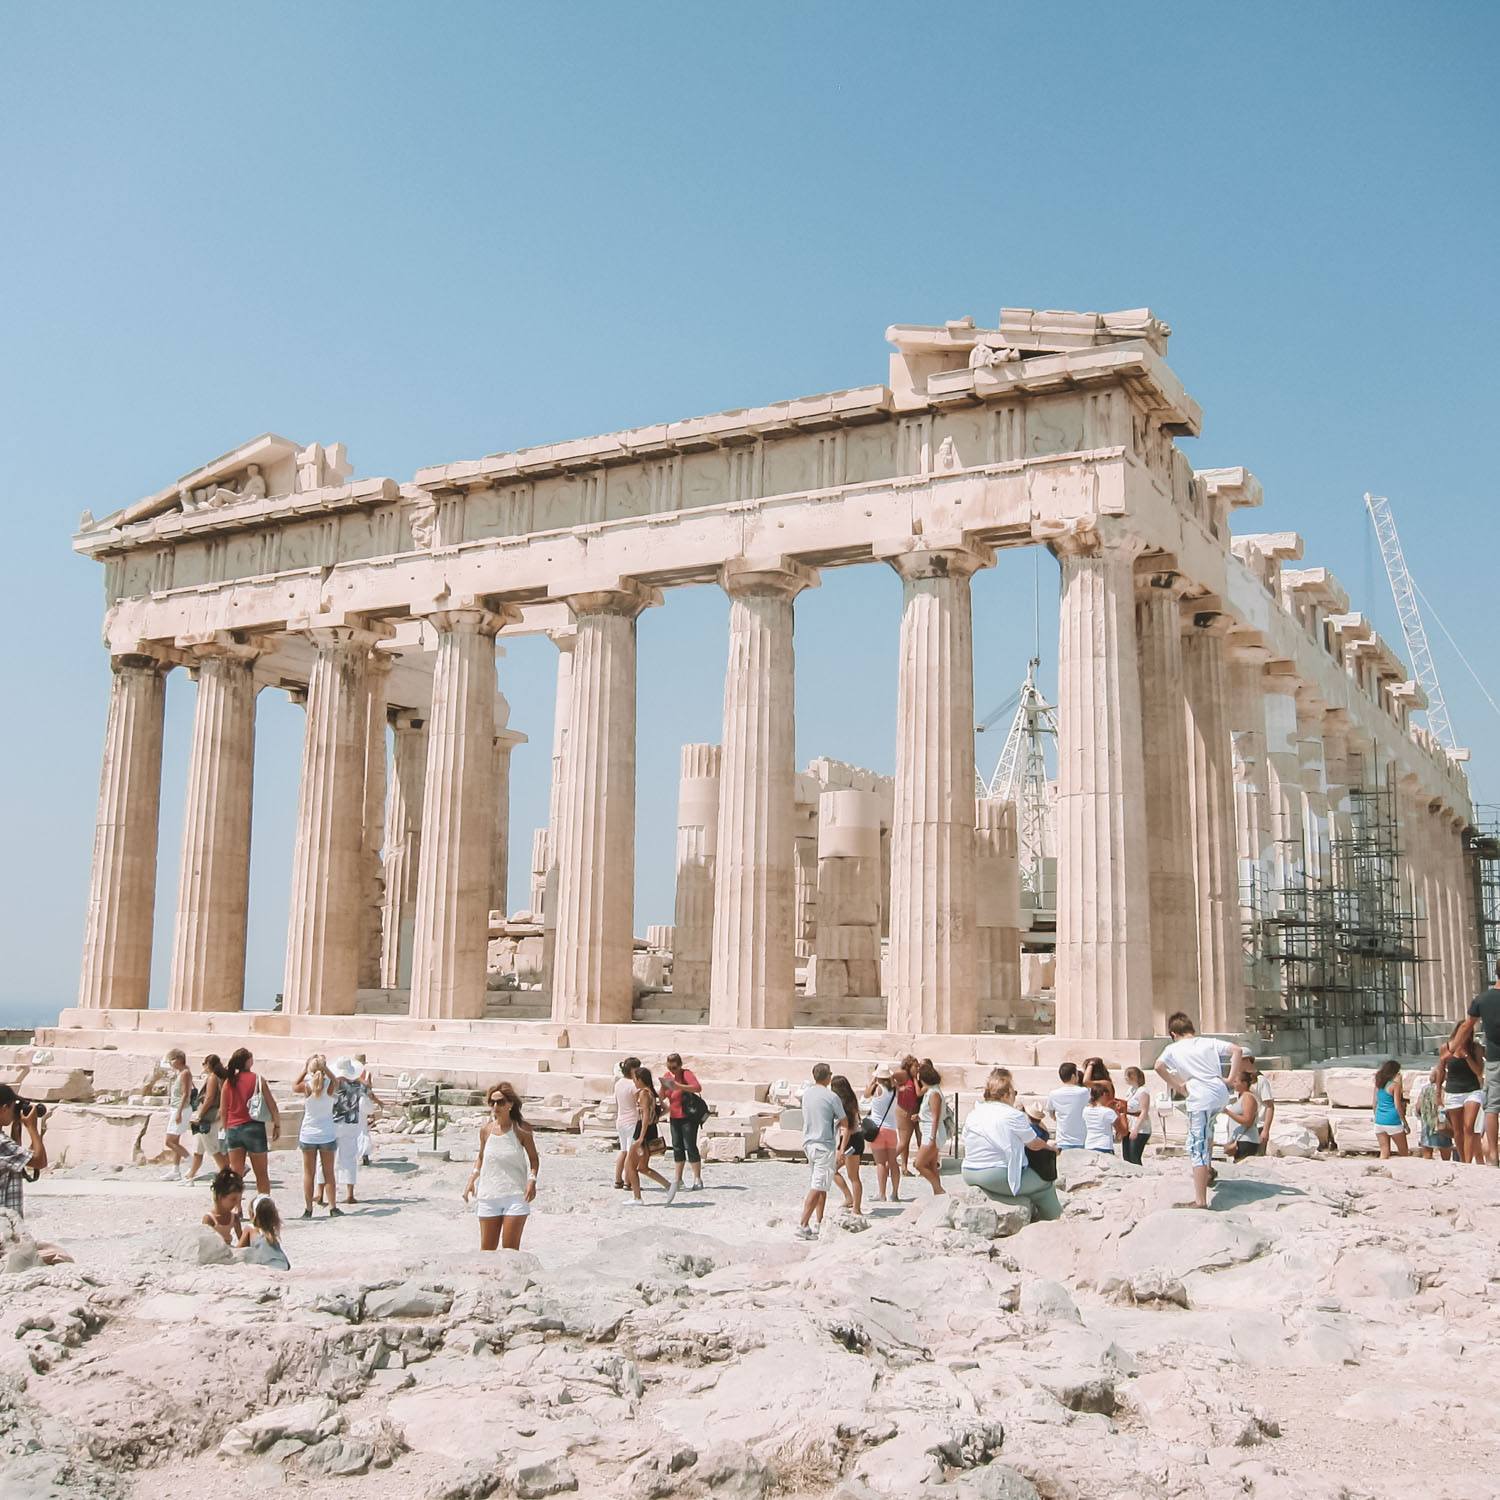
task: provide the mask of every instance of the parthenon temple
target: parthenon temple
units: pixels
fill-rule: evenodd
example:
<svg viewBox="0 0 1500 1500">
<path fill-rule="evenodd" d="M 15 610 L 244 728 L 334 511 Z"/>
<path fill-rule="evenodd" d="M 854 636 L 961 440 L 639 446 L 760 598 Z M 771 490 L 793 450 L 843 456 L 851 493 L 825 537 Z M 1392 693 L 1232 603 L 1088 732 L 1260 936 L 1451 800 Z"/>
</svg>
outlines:
<svg viewBox="0 0 1500 1500">
<path fill-rule="evenodd" d="M 454 1065 L 488 1046 L 494 1060 L 605 1054 L 629 1027 L 717 1055 L 877 1057 L 904 1050 L 979 1060 L 1096 1050 L 1117 1062 L 1152 1059 L 1171 1010 L 1196 1011 L 1202 1030 L 1262 1036 L 1287 1053 L 1390 1044 L 1391 1027 L 1457 1018 L 1480 979 L 1466 767 L 1415 723 L 1422 691 L 1328 569 L 1305 565 L 1297 533 L 1232 532 L 1263 499 L 1249 468 L 1194 470 L 1176 440 L 1198 435 L 1202 414 L 1166 362 L 1169 328 L 1145 309 L 1101 314 L 1003 309 L 995 325 L 892 326 L 886 383 L 422 468 L 411 479 L 355 478 L 342 448 L 264 435 L 97 522 L 86 513 L 73 548 L 103 563 L 111 686 L 79 997 L 49 1037 L 62 1045 L 159 1048 L 162 1037 L 356 1038 L 392 1064 Z M 1013 805 L 977 795 L 971 583 L 1005 548 L 1048 547 L 1059 563 L 1055 933 L 1027 933 Z M 721 739 L 683 747 L 675 924 L 637 933 L 634 920 L 637 617 L 690 584 L 721 588 L 730 601 Z M 794 615 L 826 569 L 889 567 L 900 621 L 893 777 L 828 760 L 795 765 Z M 243 1009 L 256 701 L 263 689 L 290 693 L 306 714 L 282 1002 L 274 1014 Z M 496 642 L 544 632 L 558 648 L 549 814 L 525 877 L 508 870 L 512 728 Z M 196 682 L 175 937 L 167 993 L 150 994 L 167 681 Z"/>
</svg>

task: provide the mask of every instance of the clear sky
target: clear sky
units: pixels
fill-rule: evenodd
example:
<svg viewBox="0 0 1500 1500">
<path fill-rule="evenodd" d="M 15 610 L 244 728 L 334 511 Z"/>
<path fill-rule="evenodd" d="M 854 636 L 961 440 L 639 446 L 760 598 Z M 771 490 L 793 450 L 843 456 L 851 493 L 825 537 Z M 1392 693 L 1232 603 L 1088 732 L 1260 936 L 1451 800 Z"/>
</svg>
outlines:
<svg viewBox="0 0 1500 1500">
<path fill-rule="evenodd" d="M 1002 305 L 1100 310 L 1148 305 L 1175 328 L 1169 358 L 1207 414 L 1194 465 L 1248 464 L 1265 483 L 1266 507 L 1245 529 L 1297 529 L 1394 641 L 1400 640 L 1359 497 L 1367 487 L 1392 496 L 1413 572 L 1496 697 L 1497 146 L 1500 14 L 1492 4 L 1038 5 L 385 4 L 9 6 L 0 51 L 0 470 L 9 724 L 0 741 L 0 1022 L 42 1019 L 73 1002 L 108 684 L 99 634 L 102 570 L 68 550 L 79 512 L 108 513 L 261 431 L 347 445 L 358 474 L 408 478 L 419 465 L 885 379 L 888 323 L 993 318 Z M 718 737 L 726 609 L 715 589 L 678 591 L 641 622 L 637 929 L 670 918 L 678 745 Z M 838 571 L 798 604 L 799 758 L 823 754 L 892 769 L 898 581 L 885 569 Z M 279 989 L 302 712 L 269 691 L 260 700 L 248 993 L 260 1005 Z M 1032 648 L 1032 588 L 1042 589 L 1043 656 L 1055 651 L 1055 568 L 1014 553 L 975 584 L 979 711 L 1011 694 Z M 515 644 L 501 666 L 514 724 L 532 737 L 515 757 L 512 905 L 523 905 L 531 828 L 545 818 L 554 649 L 544 640 Z M 177 672 L 169 691 L 157 953 L 157 1004 L 166 985 L 193 686 Z M 1435 642 L 1456 729 L 1474 749 L 1478 792 L 1500 801 L 1500 723 L 1440 636 Z"/>
</svg>

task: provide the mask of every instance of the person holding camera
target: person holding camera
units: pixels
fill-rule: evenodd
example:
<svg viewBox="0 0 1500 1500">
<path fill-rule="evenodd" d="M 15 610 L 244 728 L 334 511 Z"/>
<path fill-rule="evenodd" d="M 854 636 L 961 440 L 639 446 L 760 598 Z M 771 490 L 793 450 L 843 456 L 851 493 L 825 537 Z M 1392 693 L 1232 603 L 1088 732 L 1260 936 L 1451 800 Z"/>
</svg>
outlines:
<svg viewBox="0 0 1500 1500">
<path fill-rule="evenodd" d="M 28 1175 L 33 1182 L 48 1163 L 39 1123 L 46 1113 L 44 1105 L 23 1099 L 11 1085 L 0 1084 L 0 1209 L 8 1209 L 24 1219 L 23 1185 Z M 23 1129 L 27 1140 L 22 1141 Z"/>
</svg>

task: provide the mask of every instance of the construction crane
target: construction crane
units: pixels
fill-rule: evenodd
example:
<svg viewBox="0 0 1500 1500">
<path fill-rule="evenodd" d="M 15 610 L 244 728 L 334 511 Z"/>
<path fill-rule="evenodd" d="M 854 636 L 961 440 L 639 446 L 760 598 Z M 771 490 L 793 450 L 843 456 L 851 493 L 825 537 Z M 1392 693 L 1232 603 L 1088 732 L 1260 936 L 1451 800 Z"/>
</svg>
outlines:
<svg viewBox="0 0 1500 1500">
<path fill-rule="evenodd" d="M 978 795 L 1016 803 L 1018 851 L 1023 885 L 1038 896 L 1044 888 L 1044 861 L 1055 854 L 1055 783 L 1048 770 L 1047 753 L 1049 742 L 1055 759 L 1058 729 L 1055 708 L 1045 701 L 1035 681 L 1039 660 L 1033 656 L 1020 691 L 975 727 L 981 733 L 993 726 L 1013 703 L 1015 711 L 998 762 L 987 781 L 981 772 L 976 775 Z"/>
<path fill-rule="evenodd" d="M 1445 750 L 1451 751 L 1457 748 L 1440 682 L 1417 601 L 1417 591 L 1407 567 L 1389 500 L 1366 492 L 1364 499 L 1380 549 L 1412 668 L 1427 700 L 1426 716 L 1429 730 Z"/>
</svg>

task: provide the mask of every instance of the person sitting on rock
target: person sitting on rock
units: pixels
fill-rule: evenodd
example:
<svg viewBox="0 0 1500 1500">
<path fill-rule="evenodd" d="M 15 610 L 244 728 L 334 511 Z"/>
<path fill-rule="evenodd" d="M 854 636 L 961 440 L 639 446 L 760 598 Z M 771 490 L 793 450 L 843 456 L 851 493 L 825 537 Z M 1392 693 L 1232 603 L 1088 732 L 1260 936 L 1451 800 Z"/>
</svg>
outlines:
<svg viewBox="0 0 1500 1500">
<path fill-rule="evenodd" d="M 996 1068 L 989 1074 L 982 1101 L 974 1105 L 964 1120 L 962 1180 L 998 1203 L 1028 1207 L 1036 1219 L 1056 1220 L 1063 1210 L 1053 1181 L 1036 1170 L 1035 1162 L 1049 1162 L 1055 1168 L 1057 1147 L 1035 1128 L 1027 1114 L 1017 1107 L 1013 1077 L 1009 1069 Z"/>
<path fill-rule="evenodd" d="M 240 1241 L 245 1250 L 244 1263 L 262 1265 L 281 1270 L 290 1270 L 290 1263 L 281 1244 L 281 1218 L 274 1202 L 269 1195 L 259 1194 L 252 1200 L 249 1225 L 242 1230 Z"/>
<path fill-rule="evenodd" d="M 1253 1091 L 1253 1081 L 1248 1070 L 1242 1068 L 1231 1080 L 1232 1097 L 1224 1111 L 1229 1124 L 1226 1154 L 1229 1160 L 1236 1162 L 1261 1154 L 1262 1146 L 1259 1122 L 1259 1102 Z"/>
<path fill-rule="evenodd" d="M 204 1226 L 214 1230 L 227 1245 L 234 1247 L 242 1243 L 244 1228 L 241 1209 L 244 1183 L 240 1174 L 231 1168 L 224 1168 L 217 1172 L 211 1182 L 212 1211 L 201 1219 Z"/>
</svg>

